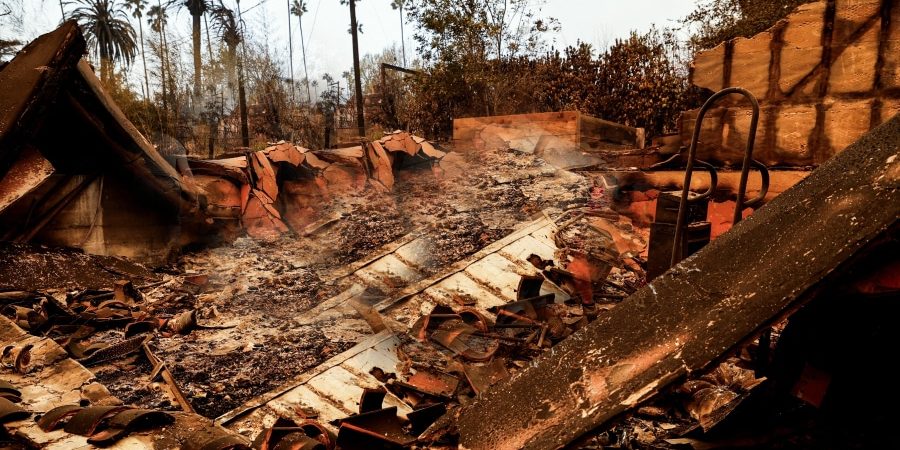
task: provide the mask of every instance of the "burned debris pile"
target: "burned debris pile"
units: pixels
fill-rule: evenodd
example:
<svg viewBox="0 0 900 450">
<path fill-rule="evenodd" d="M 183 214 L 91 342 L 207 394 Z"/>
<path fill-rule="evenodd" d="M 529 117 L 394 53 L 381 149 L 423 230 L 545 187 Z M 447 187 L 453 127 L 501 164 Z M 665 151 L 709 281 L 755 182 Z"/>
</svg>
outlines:
<svg viewBox="0 0 900 450">
<path fill-rule="evenodd" d="M 3 379 L 0 384 L 0 444 L 8 448 L 70 448 L 74 446 L 125 448 L 157 448 L 161 444 L 169 448 L 207 448 L 214 449 L 247 448 L 247 440 L 192 413 L 159 411 L 130 407 L 114 396 L 83 366 L 69 358 L 66 351 L 50 338 L 35 336 L 24 331 L 6 317 L 0 317 L 0 342 L 4 355 Z M 7 370 L 5 362 L 9 354 L 16 354 L 17 363 Z"/>
<path fill-rule="evenodd" d="M 553 235 L 564 229 L 545 217 L 536 220 L 443 271 L 399 291 L 394 296 L 372 304 L 363 315 L 378 334 L 320 366 L 324 372 L 316 371 L 219 417 L 217 421 L 230 429 L 259 430 L 278 420 L 307 421 L 311 412 L 298 408 L 301 404 L 315 412 L 317 419 L 334 427 L 340 448 L 401 447 L 428 442 L 423 433 L 446 412 L 452 412 L 523 369 L 533 359 L 597 317 L 599 311 L 609 309 L 632 291 L 642 275 L 624 266 L 618 257 L 610 258 L 609 265 L 589 273 L 600 273 L 599 278 L 577 280 L 575 275 L 566 270 L 572 263 L 554 264 Z M 595 294 L 582 299 L 579 281 L 587 284 Z M 604 221 L 595 212 L 585 211 L 594 220 Z M 561 280 L 562 288 L 547 278 Z M 367 301 L 364 293 L 356 298 Z"/>
<path fill-rule="evenodd" d="M 896 186 L 900 117 L 894 118 L 829 161 L 797 186 L 782 195 L 687 260 L 650 283 L 599 320 L 568 339 L 510 383 L 488 393 L 483 400 L 464 411 L 458 423 L 462 444 L 468 448 L 547 448 L 570 441 L 638 405 L 685 375 L 706 370 L 724 356 L 752 342 L 759 333 L 798 307 L 817 298 L 826 301 L 816 290 L 831 283 L 848 269 L 843 262 L 878 254 L 879 247 L 897 245 L 890 237 L 895 231 L 900 203 Z M 532 399 L 539 407 L 524 412 L 515 408 L 522 397 Z M 843 176 L 851 171 L 856 177 Z"/>
</svg>

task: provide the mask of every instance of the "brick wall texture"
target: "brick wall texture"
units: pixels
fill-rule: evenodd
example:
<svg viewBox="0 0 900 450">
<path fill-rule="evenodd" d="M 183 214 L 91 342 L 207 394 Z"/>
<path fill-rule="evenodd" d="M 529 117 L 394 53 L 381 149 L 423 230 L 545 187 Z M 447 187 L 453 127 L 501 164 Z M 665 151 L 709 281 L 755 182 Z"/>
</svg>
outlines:
<svg viewBox="0 0 900 450">
<path fill-rule="evenodd" d="M 754 157 L 769 166 L 814 166 L 822 163 L 870 130 L 900 112 L 900 0 L 824 0 L 804 5 L 768 30 L 749 38 L 738 38 L 698 54 L 692 66 L 692 82 L 697 86 L 715 91 L 730 86 L 740 86 L 752 92 L 760 101 L 761 113 Z M 730 165 L 740 165 L 752 116 L 749 104 L 735 98 L 708 112 L 703 122 L 698 158 Z M 689 143 L 698 111 L 694 110 L 683 113 L 681 127 L 684 146 Z"/>
</svg>

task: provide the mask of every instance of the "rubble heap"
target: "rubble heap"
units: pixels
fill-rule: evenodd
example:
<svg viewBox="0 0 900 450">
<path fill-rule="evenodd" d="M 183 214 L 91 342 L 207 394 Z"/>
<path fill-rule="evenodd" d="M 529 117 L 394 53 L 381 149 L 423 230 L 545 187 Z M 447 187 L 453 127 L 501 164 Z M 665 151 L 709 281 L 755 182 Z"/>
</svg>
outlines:
<svg viewBox="0 0 900 450">
<path fill-rule="evenodd" d="M 187 168 L 166 159 L 131 123 L 100 84 L 91 67 L 81 58 L 85 50 L 84 36 L 72 20 L 32 42 L 0 71 L 0 82 L 5 88 L 0 98 L 0 239 L 80 248 L 95 254 L 125 256 L 152 263 L 163 263 L 184 246 L 243 234 L 270 239 L 293 230 L 299 233 L 318 219 L 297 206 L 313 196 L 326 197 L 348 185 L 358 190 L 370 186 L 389 191 L 393 186 L 395 168 L 437 163 L 447 154 L 426 140 L 400 131 L 356 147 L 316 151 L 282 142 L 261 150 L 210 161 L 190 160 Z"/>
</svg>

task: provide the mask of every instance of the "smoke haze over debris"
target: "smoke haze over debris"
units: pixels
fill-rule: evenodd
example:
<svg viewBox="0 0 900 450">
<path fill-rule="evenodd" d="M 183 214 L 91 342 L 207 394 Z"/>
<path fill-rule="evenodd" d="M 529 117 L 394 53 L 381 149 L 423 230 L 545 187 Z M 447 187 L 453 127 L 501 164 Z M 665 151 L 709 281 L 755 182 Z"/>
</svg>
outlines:
<svg viewBox="0 0 900 450">
<path fill-rule="evenodd" d="M 663 27 L 668 26 L 691 12 L 696 2 L 692 0 L 548 0 L 543 10 L 544 15 L 558 19 L 562 30 L 552 36 L 554 45 L 562 48 L 580 41 L 587 42 L 598 48 L 605 48 L 617 38 L 626 38 L 631 30 L 646 31 L 653 24 Z M 302 19 L 311 79 L 320 79 L 325 72 L 337 76 L 352 67 L 351 40 L 348 32 L 349 16 L 345 7 L 335 0 L 309 0 L 308 11 Z M 399 13 L 390 7 L 390 0 L 364 0 L 358 4 L 359 19 L 363 26 L 363 33 L 360 40 L 360 52 L 376 54 L 393 45 L 400 47 Z M 256 40 L 266 42 L 286 61 L 288 37 L 285 0 L 245 0 L 240 4 L 244 11 L 249 33 L 259 32 L 265 23 L 266 36 L 255 36 Z M 6 23 L 10 18 L 0 19 L 0 38 L 14 38 L 25 43 L 58 26 L 61 15 L 58 0 L 25 0 L 25 9 L 13 26 Z M 170 13 L 170 39 L 189 49 L 190 43 L 190 14 L 185 10 Z M 295 69 L 301 64 L 300 41 L 295 17 L 291 25 L 293 29 Z M 131 68 L 132 83 L 138 86 L 138 75 L 143 70 L 139 59 Z M 412 24 L 407 23 L 406 34 L 407 52 L 416 46 L 412 36 Z M 226 7 L 235 7 L 235 0 L 225 0 Z M 189 53 L 184 53 L 185 63 L 189 62 Z"/>
</svg>

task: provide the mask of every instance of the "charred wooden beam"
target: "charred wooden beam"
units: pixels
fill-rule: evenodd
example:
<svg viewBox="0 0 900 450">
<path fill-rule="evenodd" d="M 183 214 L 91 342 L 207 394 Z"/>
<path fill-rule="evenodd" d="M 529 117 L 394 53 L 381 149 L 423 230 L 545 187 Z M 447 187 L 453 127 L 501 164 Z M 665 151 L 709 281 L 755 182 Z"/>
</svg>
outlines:
<svg viewBox="0 0 900 450">
<path fill-rule="evenodd" d="M 85 52 L 86 43 L 75 21 L 66 22 L 53 32 L 43 35 L 26 46 L 0 73 L 0 156 L 0 177 L 5 174 L 26 144 L 42 129 L 41 125 L 56 96 L 67 84 L 71 73 Z"/>
<path fill-rule="evenodd" d="M 198 203 L 198 193 L 194 190 L 181 182 L 180 177 L 173 167 L 166 161 L 128 119 L 100 84 L 99 80 L 85 61 L 81 61 L 77 67 L 78 76 L 88 90 L 87 95 L 77 95 L 76 100 L 82 108 L 82 114 L 93 122 L 109 145 L 108 147 L 124 168 L 133 173 L 136 180 L 146 185 L 158 193 L 171 205 L 183 212 L 195 210 Z"/>
<path fill-rule="evenodd" d="M 412 75 L 416 75 L 420 73 L 419 71 L 386 63 L 382 63 L 381 66 L 382 74 L 387 70 L 390 70 L 407 74 Z"/>
</svg>

